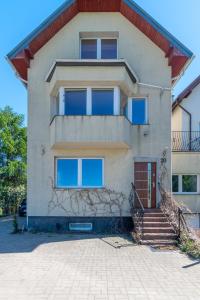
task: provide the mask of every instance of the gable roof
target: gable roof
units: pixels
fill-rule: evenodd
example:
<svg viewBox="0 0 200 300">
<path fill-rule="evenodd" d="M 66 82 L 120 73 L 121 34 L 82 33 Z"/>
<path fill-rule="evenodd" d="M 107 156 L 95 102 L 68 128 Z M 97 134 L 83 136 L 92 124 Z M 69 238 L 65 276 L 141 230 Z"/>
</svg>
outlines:
<svg viewBox="0 0 200 300">
<path fill-rule="evenodd" d="M 106 0 L 100 0 L 96 1 L 90 0 L 67 0 L 51 15 L 38 27 L 31 33 L 10 52 L 7 57 L 19 75 L 23 80 L 27 80 L 27 70 L 30 66 L 30 61 L 41 47 L 42 47 L 62 28 L 73 18 L 80 12 L 120 12 L 125 17 L 151 40 L 161 49 L 162 49 L 168 59 L 169 64 L 172 68 L 172 78 L 179 76 L 181 72 L 191 60 L 193 53 L 172 35 L 157 22 L 132 0 L 114 0 L 110 1 Z"/>
<path fill-rule="evenodd" d="M 182 101 L 190 95 L 193 91 L 200 83 L 200 74 L 193 82 L 182 91 L 173 103 L 172 106 L 172 110 L 173 110 L 180 104 L 181 104 Z"/>
</svg>

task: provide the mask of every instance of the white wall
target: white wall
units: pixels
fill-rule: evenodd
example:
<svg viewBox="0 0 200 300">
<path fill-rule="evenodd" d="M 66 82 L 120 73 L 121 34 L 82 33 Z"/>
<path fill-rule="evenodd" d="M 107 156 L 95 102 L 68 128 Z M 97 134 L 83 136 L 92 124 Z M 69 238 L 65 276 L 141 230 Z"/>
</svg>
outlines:
<svg viewBox="0 0 200 300">
<path fill-rule="evenodd" d="M 119 58 L 125 58 L 142 82 L 170 87 L 171 83 L 171 69 L 168 65 L 168 60 L 163 52 L 119 13 L 80 13 L 71 21 L 35 55 L 35 59 L 31 61 L 31 67 L 28 74 L 28 148 L 28 215 L 37 216 L 48 216 L 48 205 L 52 198 L 52 191 L 50 183 L 50 178 L 54 178 L 54 158 L 56 155 L 69 156 L 101 156 L 105 157 L 106 164 L 105 173 L 106 178 L 105 183 L 107 188 L 124 192 L 128 197 L 130 190 L 130 183 L 134 180 L 133 175 L 134 157 L 142 157 L 154 159 L 159 162 L 163 151 L 167 146 L 168 150 L 168 158 L 167 167 L 169 176 L 168 181 L 168 187 L 170 190 L 171 173 L 171 94 L 168 90 L 161 94 L 160 90 L 149 88 L 138 88 L 138 94 L 135 96 L 147 96 L 149 103 L 149 124 L 147 127 L 148 135 L 144 135 L 144 130 L 139 126 L 134 126 L 132 134 L 133 146 L 131 150 L 108 150 L 104 149 L 88 150 L 84 150 L 78 149 L 70 150 L 65 147 L 57 152 L 50 149 L 50 84 L 45 82 L 45 77 L 53 63 L 57 59 L 79 59 L 79 32 L 84 31 L 119 31 Z M 57 216 L 63 215 L 63 211 L 58 209 L 51 213 Z M 123 214 L 127 215 L 128 202 Z"/>
<path fill-rule="evenodd" d="M 182 107 L 184 107 L 187 111 L 191 113 L 192 117 L 192 131 L 200 131 L 200 83 L 192 92 L 191 94 L 180 103 Z M 172 130 L 177 131 L 188 131 L 189 129 L 189 118 L 188 114 L 179 107 L 177 107 L 174 111 L 172 117 Z"/>
</svg>

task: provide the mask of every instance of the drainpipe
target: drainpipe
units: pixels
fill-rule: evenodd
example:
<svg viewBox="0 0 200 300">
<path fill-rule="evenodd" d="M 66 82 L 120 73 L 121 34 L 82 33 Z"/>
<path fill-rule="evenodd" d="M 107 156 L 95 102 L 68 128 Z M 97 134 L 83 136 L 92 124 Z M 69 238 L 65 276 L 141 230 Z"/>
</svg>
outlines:
<svg viewBox="0 0 200 300">
<path fill-rule="evenodd" d="M 189 117 L 189 150 L 191 151 L 192 134 L 192 117 L 191 113 L 182 106 L 183 105 L 178 104 L 179 107 L 185 112 L 186 112 L 186 113 Z"/>
</svg>

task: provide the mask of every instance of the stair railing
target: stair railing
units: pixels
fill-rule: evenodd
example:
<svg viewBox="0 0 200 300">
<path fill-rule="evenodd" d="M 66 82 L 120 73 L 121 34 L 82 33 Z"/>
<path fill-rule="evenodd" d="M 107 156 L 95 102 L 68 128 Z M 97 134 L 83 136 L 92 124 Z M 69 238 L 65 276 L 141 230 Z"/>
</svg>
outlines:
<svg viewBox="0 0 200 300">
<path fill-rule="evenodd" d="M 133 219 L 134 225 L 134 237 L 136 241 L 136 242 L 140 243 L 142 239 L 143 235 L 143 225 L 144 211 L 144 207 L 141 200 L 139 196 L 136 188 L 134 184 L 132 182 L 131 184 L 131 190 L 129 198 L 129 201 L 131 209 L 131 214 Z"/>
<path fill-rule="evenodd" d="M 173 198 L 170 193 L 166 192 L 164 188 L 162 187 L 160 183 L 158 184 L 161 197 L 160 207 L 163 212 L 174 229 L 179 239 L 180 239 L 182 234 L 188 237 L 191 237 L 191 232 L 189 228 L 185 219 L 184 214 L 182 209 L 179 205 Z"/>
</svg>

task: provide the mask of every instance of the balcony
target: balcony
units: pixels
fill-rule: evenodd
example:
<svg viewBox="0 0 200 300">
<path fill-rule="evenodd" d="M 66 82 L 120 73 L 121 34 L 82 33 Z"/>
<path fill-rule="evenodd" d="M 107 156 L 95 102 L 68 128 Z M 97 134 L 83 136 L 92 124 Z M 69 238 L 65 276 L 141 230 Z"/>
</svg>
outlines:
<svg viewBox="0 0 200 300">
<path fill-rule="evenodd" d="M 122 148 L 126 149 L 131 147 L 131 130 L 132 124 L 123 116 L 55 116 L 52 121 L 50 127 L 50 144 L 53 149 L 59 149 L 64 147 L 69 148 Z"/>
<path fill-rule="evenodd" d="M 173 152 L 200 152 L 200 131 L 173 131 L 172 134 L 172 148 Z"/>
</svg>

